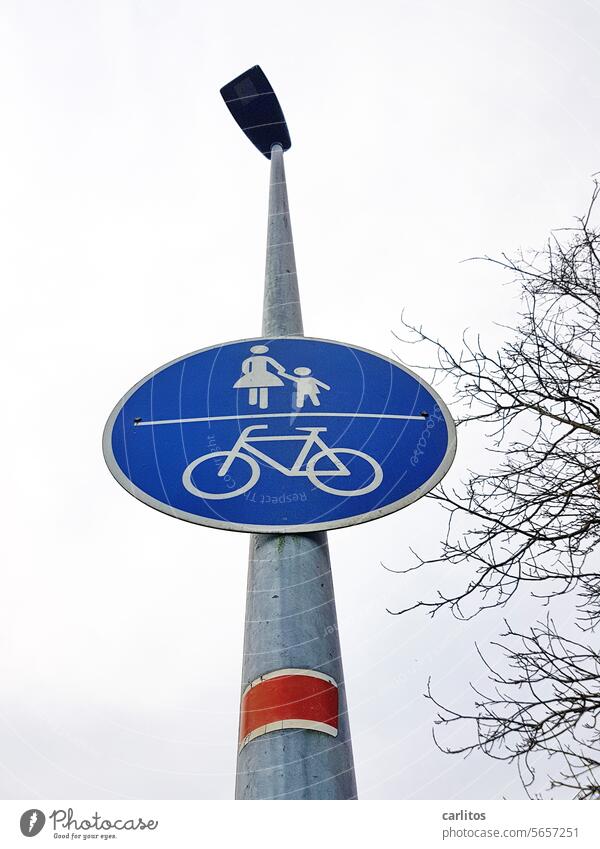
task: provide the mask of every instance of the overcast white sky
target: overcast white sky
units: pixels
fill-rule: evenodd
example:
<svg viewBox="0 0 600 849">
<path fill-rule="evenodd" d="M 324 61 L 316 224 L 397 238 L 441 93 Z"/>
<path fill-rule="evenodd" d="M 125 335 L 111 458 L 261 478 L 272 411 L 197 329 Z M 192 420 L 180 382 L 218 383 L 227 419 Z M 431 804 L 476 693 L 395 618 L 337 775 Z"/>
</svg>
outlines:
<svg viewBox="0 0 600 849">
<path fill-rule="evenodd" d="M 4 0 L 0 34 L 2 357 L 4 363 L 2 592 L 0 603 L 0 796 L 7 798 L 230 798 L 233 793 L 248 540 L 243 535 L 202 528 L 161 515 L 130 497 L 114 482 L 101 457 L 101 433 L 107 416 L 124 392 L 151 369 L 194 349 L 259 334 L 269 165 L 244 138 L 222 103 L 218 88 L 251 65 L 260 63 L 280 96 L 294 142 L 286 163 L 306 332 L 412 358 L 392 339 L 402 312 L 454 345 L 467 325 L 497 339 L 492 322 L 514 320 L 515 295 L 492 268 L 459 262 L 469 256 L 540 245 L 551 228 L 568 224 L 587 205 L 592 173 L 600 170 L 599 0 L 516 0 L 272 2 L 202 2 L 198 0 Z M 383 571 L 410 563 L 409 546 L 434 554 L 444 519 L 428 499 L 388 518 L 330 534 L 359 791 L 361 798 L 521 798 L 515 769 L 475 756 L 467 760 L 440 755 L 430 740 L 434 709 L 422 696 L 430 672 L 440 697 L 468 706 L 467 680 L 484 679 L 472 645 L 495 637 L 501 618 L 494 613 L 464 626 L 451 619 L 392 618 L 385 611 L 436 588 L 434 575 L 405 579 Z M 449 480 L 459 481 L 481 450 L 462 441 Z M 513 608 L 514 617 L 533 618 L 536 608 L 524 597 Z"/>
</svg>

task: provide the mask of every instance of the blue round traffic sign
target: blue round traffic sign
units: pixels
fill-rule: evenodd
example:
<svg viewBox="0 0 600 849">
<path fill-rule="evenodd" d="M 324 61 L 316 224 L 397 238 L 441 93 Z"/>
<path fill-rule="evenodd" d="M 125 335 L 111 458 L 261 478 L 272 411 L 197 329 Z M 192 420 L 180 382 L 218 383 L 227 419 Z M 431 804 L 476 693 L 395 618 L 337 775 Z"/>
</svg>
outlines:
<svg viewBox="0 0 600 849">
<path fill-rule="evenodd" d="M 106 425 L 103 443 L 105 459 L 113 475 L 126 490 L 148 505 L 181 519 L 222 529 L 271 533 L 327 530 L 375 519 L 401 508 L 421 497 L 440 481 L 452 463 L 456 447 L 455 428 L 449 412 L 435 390 L 408 369 L 387 358 L 361 348 L 332 341 L 302 337 L 239 340 L 194 352 L 157 369 L 134 386 L 115 407 Z"/>
</svg>

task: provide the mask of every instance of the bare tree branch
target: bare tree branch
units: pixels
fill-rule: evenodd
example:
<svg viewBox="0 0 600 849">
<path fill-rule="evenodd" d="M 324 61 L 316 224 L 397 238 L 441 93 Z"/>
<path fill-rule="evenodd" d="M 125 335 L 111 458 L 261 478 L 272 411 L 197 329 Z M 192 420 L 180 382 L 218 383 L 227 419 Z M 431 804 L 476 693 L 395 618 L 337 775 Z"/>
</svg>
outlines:
<svg viewBox="0 0 600 849">
<path fill-rule="evenodd" d="M 543 251 L 498 259 L 483 258 L 513 273 L 522 290 L 522 305 L 518 322 L 498 352 L 487 351 L 480 338 L 470 339 L 465 335 L 463 349 L 457 354 L 402 317 L 405 340 L 432 348 L 435 360 L 431 367 L 434 382 L 451 379 L 460 410 L 459 428 L 478 421 L 492 425 L 492 455 L 502 458 L 494 471 L 471 472 L 458 492 L 450 492 L 442 484 L 429 495 L 449 512 L 448 530 L 439 557 L 428 560 L 417 557 L 418 569 L 440 562 L 463 566 L 471 574 L 457 594 L 419 601 L 400 612 L 421 608 L 433 615 L 445 607 L 461 618 L 491 606 L 504 606 L 521 587 L 538 586 L 545 597 L 577 590 L 583 593 L 583 609 L 590 618 L 589 599 L 597 587 L 596 573 L 585 569 L 586 560 L 600 539 L 600 261 L 600 235 L 589 223 L 600 188 L 596 184 L 589 209 L 574 228 L 553 233 Z M 595 604 L 592 619 L 600 612 Z"/>
</svg>

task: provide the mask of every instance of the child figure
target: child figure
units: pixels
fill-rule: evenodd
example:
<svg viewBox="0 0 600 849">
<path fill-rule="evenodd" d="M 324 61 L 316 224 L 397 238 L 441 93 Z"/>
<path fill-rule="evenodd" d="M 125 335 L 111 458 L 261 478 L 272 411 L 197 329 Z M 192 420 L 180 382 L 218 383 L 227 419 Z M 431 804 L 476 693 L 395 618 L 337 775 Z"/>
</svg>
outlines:
<svg viewBox="0 0 600 849">
<path fill-rule="evenodd" d="M 294 373 L 297 377 L 290 375 L 285 375 L 296 383 L 295 400 L 295 407 L 300 410 L 304 405 L 305 398 L 308 397 L 314 406 L 320 406 L 320 402 L 318 396 L 320 392 L 319 386 L 328 391 L 331 387 L 311 376 L 311 369 L 307 367 L 299 367 L 294 369 Z"/>
</svg>

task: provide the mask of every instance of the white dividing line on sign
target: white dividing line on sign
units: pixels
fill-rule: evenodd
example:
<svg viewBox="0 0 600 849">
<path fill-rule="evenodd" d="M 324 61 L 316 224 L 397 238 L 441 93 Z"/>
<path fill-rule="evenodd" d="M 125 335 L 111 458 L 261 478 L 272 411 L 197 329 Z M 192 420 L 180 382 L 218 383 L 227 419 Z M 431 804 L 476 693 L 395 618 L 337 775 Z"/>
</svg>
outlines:
<svg viewBox="0 0 600 849">
<path fill-rule="evenodd" d="M 429 415 L 407 415 L 352 413 L 320 412 L 300 413 L 293 411 L 288 413 L 280 413 L 250 414 L 234 416 L 215 416 L 146 421 L 134 421 L 135 427 L 202 422 L 265 418 L 272 418 L 325 417 L 334 417 L 388 419 L 422 421 L 427 419 Z"/>
</svg>

